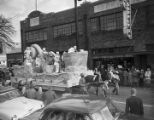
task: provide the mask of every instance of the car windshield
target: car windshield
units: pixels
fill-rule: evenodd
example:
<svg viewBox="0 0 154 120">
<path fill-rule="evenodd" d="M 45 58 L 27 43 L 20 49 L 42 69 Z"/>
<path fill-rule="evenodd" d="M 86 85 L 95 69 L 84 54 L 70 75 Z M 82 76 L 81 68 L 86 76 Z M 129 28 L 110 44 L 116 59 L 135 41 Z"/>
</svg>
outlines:
<svg viewBox="0 0 154 120">
<path fill-rule="evenodd" d="M 18 91 L 19 90 L 13 89 L 15 90 L 8 91 L 0 94 L 0 103 L 4 102 L 8 100 L 16 98 L 20 96 L 20 95 Z"/>
<path fill-rule="evenodd" d="M 51 111 L 53 110 L 46 112 L 43 114 L 42 115 L 41 120 L 91 120 L 89 116 L 87 115 L 89 114 L 84 114 L 71 112 L 61 111 Z"/>
</svg>

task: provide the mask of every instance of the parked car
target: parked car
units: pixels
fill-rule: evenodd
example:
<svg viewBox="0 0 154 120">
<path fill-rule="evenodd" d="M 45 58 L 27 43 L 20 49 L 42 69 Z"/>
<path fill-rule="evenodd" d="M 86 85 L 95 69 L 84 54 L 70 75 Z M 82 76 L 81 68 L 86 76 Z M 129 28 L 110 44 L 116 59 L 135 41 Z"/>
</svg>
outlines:
<svg viewBox="0 0 154 120">
<path fill-rule="evenodd" d="M 108 103 L 106 99 L 102 99 L 98 98 L 95 96 L 84 95 L 74 94 L 75 95 L 64 96 L 60 98 L 59 98 L 45 108 L 42 113 L 40 112 L 34 113 L 29 116 L 25 117 L 24 120 L 114 120 L 118 119 L 120 111 L 116 110 L 118 109 L 113 106 L 111 108 L 111 104 Z M 36 115 L 39 115 L 37 118 Z"/>
<path fill-rule="evenodd" d="M 131 114 L 126 114 L 117 108 L 113 101 L 111 99 L 107 98 L 108 99 L 103 99 L 99 97 L 95 96 L 83 95 L 77 95 L 73 94 L 75 95 L 64 96 L 60 98 L 59 98 L 52 103 L 47 106 L 46 108 L 41 111 L 34 112 L 34 113 L 28 116 L 23 118 L 22 120 L 152 120 L 141 116 L 139 116 Z"/>
<path fill-rule="evenodd" d="M 44 107 L 44 105 L 42 101 L 31 99 L 29 99 L 23 96 L 21 96 L 17 89 L 16 89 L 12 87 L 0 87 L 0 120 L 17 120 L 27 116 L 40 109 Z"/>
</svg>

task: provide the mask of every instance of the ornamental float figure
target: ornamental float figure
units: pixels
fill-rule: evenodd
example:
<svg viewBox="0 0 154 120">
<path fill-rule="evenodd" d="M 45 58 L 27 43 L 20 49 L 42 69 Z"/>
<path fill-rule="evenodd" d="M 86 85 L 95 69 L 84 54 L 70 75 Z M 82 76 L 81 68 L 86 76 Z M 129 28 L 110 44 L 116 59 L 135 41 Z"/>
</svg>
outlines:
<svg viewBox="0 0 154 120">
<path fill-rule="evenodd" d="M 24 52 L 24 54 L 25 62 L 24 60 L 25 72 L 28 73 L 33 73 L 32 63 L 33 59 L 32 61 L 30 46 L 29 48 L 28 46 Z"/>
</svg>

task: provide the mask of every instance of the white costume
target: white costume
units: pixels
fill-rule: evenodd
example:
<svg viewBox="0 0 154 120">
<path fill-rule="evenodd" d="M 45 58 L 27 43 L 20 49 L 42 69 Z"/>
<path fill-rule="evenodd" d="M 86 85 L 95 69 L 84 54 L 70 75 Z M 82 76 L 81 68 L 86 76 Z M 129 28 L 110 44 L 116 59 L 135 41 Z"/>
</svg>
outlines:
<svg viewBox="0 0 154 120">
<path fill-rule="evenodd" d="M 32 64 L 33 60 L 31 54 L 31 48 L 29 47 L 28 46 L 24 52 L 24 56 L 25 60 L 24 62 L 25 68 L 25 72 L 32 73 L 33 73 L 33 65 Z"/>
<path fill-rule="evenodd" d="M 59 52 L 56 52 L 55 56 L 54 60 L 55 58 L 54 66 L 55 64 L 55 72 L 58 73 L 60 69 L 60 67 L 59 63 L 60 57 Z"/>
<path fill-rule="evenodd" d="M 68 53 L 75 52 L 77 51 L 77 47 L 75 46 L 73 47 L 71 47 L 68 51 Z"/>
<path fill-rule="evenodd" d="M 31 52 L 30 46 L 29 48 L 28 46 L 24 52 L 24 57 L 25 59 L 29 59 Z"/>
</svg>

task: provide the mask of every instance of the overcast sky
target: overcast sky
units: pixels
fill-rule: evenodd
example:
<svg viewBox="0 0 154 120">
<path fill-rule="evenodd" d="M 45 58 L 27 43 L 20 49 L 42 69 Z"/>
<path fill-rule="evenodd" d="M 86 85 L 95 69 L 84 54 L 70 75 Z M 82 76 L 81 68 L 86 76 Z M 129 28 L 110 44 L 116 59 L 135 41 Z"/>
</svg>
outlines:
<svg viewBox="0 0 154 120">
<path fill-rule="evenodd" d="M 36 0 L 5 0 L 0 0 L 0 14 L 4 15 L 6 17 L 12 18 L 11 20 L 14 26 L 16 31 L 17 31 L 16 34 L 11 38 L 16 42 L 20 42 L 21 38 L 20 37 L 20 21 L 26 18 L 29 13 L 34 10 L 35 10 L 35 2 Z M 74 0 L 38 0 L 36 1 L 38 1 L 38 10 L 47 13 L 52 12 L 56 12 L 60 11 L 74 7 Z M 83 1 L 78 2 L 78 4 L 82 4 L 81 3 L 86 0 L 82 0 Z M 87 0 L 92 2 L 97 0 Z"/>
</svg>

